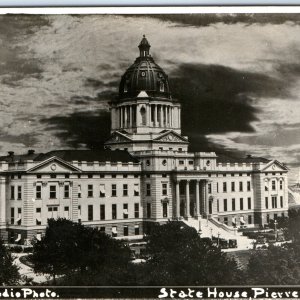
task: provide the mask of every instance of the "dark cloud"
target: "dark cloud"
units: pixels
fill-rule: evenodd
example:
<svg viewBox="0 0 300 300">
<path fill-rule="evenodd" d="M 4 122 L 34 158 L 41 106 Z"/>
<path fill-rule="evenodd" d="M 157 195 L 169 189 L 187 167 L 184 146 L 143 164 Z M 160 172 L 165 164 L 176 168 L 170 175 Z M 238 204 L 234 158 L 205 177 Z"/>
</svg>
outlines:
<svg viewBox="0 0 300 300">
<path fill-rule="evenodd" d="M 102 148 L 105 141 L 109 138 L 110 132 L 110 115 L 109 111 L 102 110 L 97 113 L 87 111 L 75 112 L 69 115 L 63 116 L 56 116 L 43 120 L 42 122 L 47 124 L 47 128 L 51 131 L 59 138 L 65 141 L 66 145 L 73 148 L 80 148 L 84 147 L 92 149 L 98 148 Z"/>
<path fill-rule="evenodd" d="M 164 21 L 169 21 L 181 24 L 184 26 L 190 26 L 203 27 L 212 25 L 218 23 L 231 24 L 244 23 L 245 25 L 258 24 L 283 24 L 287 22 L 291 22 L 298 25 L 300 24 L 300 14 L 290 14 L 286 13 L 276 14 L 244 14 L 240 13 L 238 14 L 177 14 L 149 15 L 146 17 L 157 18 Z M 145 17 L 145 15 L 140 15 L 140 17 Z"/>
<path fill-rule="evenodd" d="M 8 15 L 0 15 L 0 40 L 5 41 L 1 43 L 0 54 L 0 75 L 5 75 L 1 82 L 8 85 L 17 86 L 19 81 L 25 77 L 32 77 L 40 79 L 42 71 L 41 62 L 34 58 L 30 59 L 23 57 L 24 52 L 28 52 L 27 48 L 18 46 L 18 43 L 26 38 L 40 28 L 44 26 L 49 26 L 50 24 L 47 16 L 31 15 Z"/>
<path fill-rule="evenodd" d="M 191 136 L 238 131 L 241 132 L 254 132 L 250 122 L 257 120 L 256 113 L 259 111 L 253 105 L 252 97 L 270 97 L 287 96 L 288 94 L 283 81 L 263 74 L 238 70 L 231 68 L 218 65 L 201 65 L 183 64 L 178 67 L 177 71 L 170 75 L 171 89 L 174 97 L 179 99 L 182 105 L 182 129 L 185 134 Z M 195 144 L 201 145 L 200 141 Z"/>
<path fill-rule="evenodd" d="M 38 142 L 38 135 L 33 133 L 28 134 L 24 134 L 14 135 L 8 134 L 4 133 L 6 134 L 0 134 L 0 138 L 2 142 L 7 142 L 13 144 L 18 144 L 20 143 L 26 146 L 26 147 L 30 147 Z"/>
</svg>

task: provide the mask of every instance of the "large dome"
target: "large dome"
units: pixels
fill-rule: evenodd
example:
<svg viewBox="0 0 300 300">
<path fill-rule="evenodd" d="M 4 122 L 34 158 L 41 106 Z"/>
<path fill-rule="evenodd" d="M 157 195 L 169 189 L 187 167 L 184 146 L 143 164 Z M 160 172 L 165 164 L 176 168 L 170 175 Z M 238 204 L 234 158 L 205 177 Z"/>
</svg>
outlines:
<svg viewBox="0 0 300 300">
<path fill-rule="evenodd" d="M 171 98 L 169 87 L 168 77 L 161 67 L 156 64 L 153 59 L 149 53 L 150 45 L 146 38 L 144 36 L 138 47 L 140 51 L 140 56 L 136 58 L 135 62 L 128 68 L 122 77 L 119 88 L 119 97 L 120 99 L 136 97 L 141 91 L 145 91 L 149 97 L 156 97 L 172 99 Z"/>
</svg>

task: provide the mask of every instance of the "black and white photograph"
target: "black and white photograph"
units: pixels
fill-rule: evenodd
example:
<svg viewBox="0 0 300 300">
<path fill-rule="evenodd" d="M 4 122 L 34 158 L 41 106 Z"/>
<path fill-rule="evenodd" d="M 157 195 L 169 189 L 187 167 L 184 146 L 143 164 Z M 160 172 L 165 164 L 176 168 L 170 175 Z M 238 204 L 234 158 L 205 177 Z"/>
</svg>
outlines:
<svg viewBox="0 0 300 300">
<path fill-rule="evenodd" d="M 0 14 L 0 285 L 21 287 L 50 286 L 49 297 L 60 298 L 53 288 L 66 287 L 170 287 L 287 286 L 300 285 L 300 13 L 161 13 L 136 13 L 48 14 L 46 9 L 44 14 Z M 254 290 L 257 297 L 271 297 L 265 289 Z M 161 298 L 171 298 L 170 290 L 159 288 Z M 9 292 L 2 289 L 0 299 Z M 216 293 L 204 296 L 222 297 Z M 27 297 L 34 297 L 27 288 Z M 174 298 L 181 291 L 174 289 Z"/>
</svg>

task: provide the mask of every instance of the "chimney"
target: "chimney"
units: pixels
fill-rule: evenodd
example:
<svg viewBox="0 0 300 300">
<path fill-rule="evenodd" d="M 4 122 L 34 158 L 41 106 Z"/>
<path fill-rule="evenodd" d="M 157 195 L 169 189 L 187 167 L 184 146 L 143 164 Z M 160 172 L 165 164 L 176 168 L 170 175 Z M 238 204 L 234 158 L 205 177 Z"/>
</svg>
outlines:
<svg viewBox="0 0 300 300">
<path fill-rule="evenodd" d="M 31 149 L 28 150 L 28 155 L 31 155 L 35 153 L 35 150 Z"/>
<path fill-rule="evenodd" d="M 14 151 L 8 151 L 9 157 L 12 157 L 14 155 Z"/>
</svg>

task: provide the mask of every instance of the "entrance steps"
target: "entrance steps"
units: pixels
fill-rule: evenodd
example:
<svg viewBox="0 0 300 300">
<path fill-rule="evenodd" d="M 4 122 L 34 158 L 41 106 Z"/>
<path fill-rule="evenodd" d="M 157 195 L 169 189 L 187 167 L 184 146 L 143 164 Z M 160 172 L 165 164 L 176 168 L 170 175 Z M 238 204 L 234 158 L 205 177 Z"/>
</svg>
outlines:
<svg viewBox="0 0 300 300">
<path fill-rule="evenodd" d="M 253 240 L 249 239 L 245 236 L 243 236 L 235 230 L 230 229 L 232 228 L 224 229 L 224 225 L 213 219 L 209 219 L 199 218 L 198 220 L 193 218 L 189 218 L 188 220 L 184 219 L 182 221 L 187 225 L 194 228 L 199 232 L 201 229 L 201 238 L 211 238 L 212 236 L 222 238 L 227 240 L 232 239 L 236 239 L 238 248 L 233 249 L 235 250 L 245 250 L 253 248 Z"/>
</svg>

